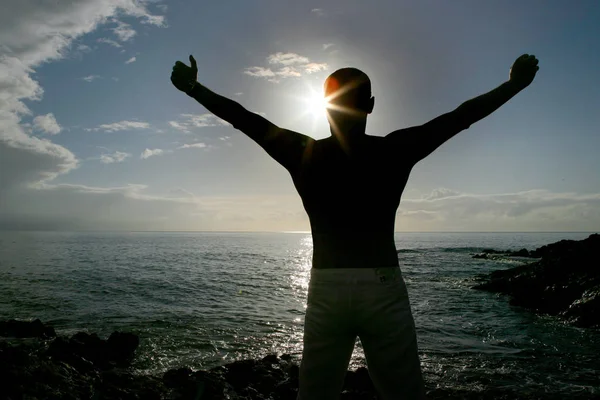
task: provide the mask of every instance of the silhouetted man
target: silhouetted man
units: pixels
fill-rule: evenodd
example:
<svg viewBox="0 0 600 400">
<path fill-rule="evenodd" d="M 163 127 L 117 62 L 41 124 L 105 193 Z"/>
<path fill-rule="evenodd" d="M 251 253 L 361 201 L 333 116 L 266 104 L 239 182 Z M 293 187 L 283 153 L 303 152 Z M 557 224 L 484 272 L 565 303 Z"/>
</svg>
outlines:
<svg viewBox="0 0 600 400">
<path fill-rule="evenodd" d="M 173 68 L 171 80 L 176 87 L 195 99 L 211 112 L 248 135 L 289 172 L 310 219 L 313 241 L 313 262 L 309 287 L 304 332 L 304 347 L 300 370 L 298 398 L 304 400 L 335 399 L 339 397 L 357 335 L 363 346 L 371 378 L 381 398 L 388 400 L 424 398 L 424 388 L 419 361 L 415 329 L 406 287 L 400 271 L 394 238 L 395 215 L 410 172 L 414 165 L 459 132 L 492 113 L 532 82 L 538 69 L 538 60 L 532 55 L 525 54 L 517 59 L 511 68 L 509 80 L 490 92 L 465 102 L 453 111 L 442 115 L 423 125 L 395 131 L 384 137 L 370 136 L 365 133 L 367 117 L 374 105 L 369 78 L 362 72 L 353 68 L 343 68 L 330 75 L 325 82 L 325 94 L 329 103 L 327 114 L 332 136 L 319 140 L 278 127 L 261 116 L 248 111 L 236 102 L 216 94 L 197 82 L 197 64 L 190 55 L 191 68 L 178 61 Z"/>
</svg>

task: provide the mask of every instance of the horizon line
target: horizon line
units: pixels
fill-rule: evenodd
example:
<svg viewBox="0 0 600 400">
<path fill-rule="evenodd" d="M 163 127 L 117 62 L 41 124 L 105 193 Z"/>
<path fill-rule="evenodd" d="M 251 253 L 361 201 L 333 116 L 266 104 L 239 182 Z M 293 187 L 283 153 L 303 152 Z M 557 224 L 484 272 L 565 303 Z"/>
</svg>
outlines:
<svg viewBox="0 0 600 400">
<path fill-rule="evenodd" d="M 86 229 L 74 230 L 46 229 L 0 229 L 0 232 L 52 232 L 75 233 L 271 233 L 294 234 L 311 234 L 311 231 L 305 231 L 301 230 L 295 231 L 267 230 L 263 231 L 231 230 L 101 230 Z M 394 234 L 403 233 L 588 233 L 592 234 L 596 233 L 600 233 L 600 230 L 596 231 L 574 231 L 570 230 L 544 231 L 504 231 L 500 230 L 496 231 L 442 231 L 394 231 Z"/>
</svg>

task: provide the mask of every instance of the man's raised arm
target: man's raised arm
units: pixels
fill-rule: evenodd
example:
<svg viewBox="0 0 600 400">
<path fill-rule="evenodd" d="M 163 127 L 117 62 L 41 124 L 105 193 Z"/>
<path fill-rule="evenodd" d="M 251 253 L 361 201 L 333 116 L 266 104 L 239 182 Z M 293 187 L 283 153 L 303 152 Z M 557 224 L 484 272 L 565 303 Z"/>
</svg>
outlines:
<svg viewBox="0 0 600 400">
<path fill-rule="evenodd" d="M 212 113 L 218 117 L 230 123 L 235 128 L 243 132 L 262 147 L 277 161 L 289 170 L 296 168 L 302 161 L 302 157 L 310 148 L 315 140 L 299 133 L 280 128 L 263 117 L 247 110 L 237 102 L 215 93 L 197 82 L 197 65 L 195 59 L 190 55 L 191 68 L 178 60 L 173 68 L 171 79 L 174 86 L 196 100 Z"/>
<path fill-rule="evenodd" d="M 407 154 L 411 155 L 415 163 L 426 157 L 445 142 L 461 131 L 468 128 L 474 123 L 488 116 L 526 87 L 532 82 L 539 68 L 537 59 L 532 55 L 525 54 L 518 58 L 511 68 L 509 80 L 493 90 L 463 103 L 453 111 L 442 115 L 422 125 L 396 131 L 389 134 L 386 138 L 394 145 L 405 149 Z"/>
</svg>

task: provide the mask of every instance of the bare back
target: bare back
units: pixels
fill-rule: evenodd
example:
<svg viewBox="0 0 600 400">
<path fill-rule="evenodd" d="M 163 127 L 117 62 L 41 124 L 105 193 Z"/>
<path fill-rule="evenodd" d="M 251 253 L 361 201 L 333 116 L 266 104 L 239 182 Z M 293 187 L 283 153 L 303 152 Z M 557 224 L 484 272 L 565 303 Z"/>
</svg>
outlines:
<svg viewBox="0 0 600 400">
<path fill-rule="evenodd" d="M 344 149 L 334 137 L 315 141 L 306 149 L 302 162 L 290 172 L 310 220 L 314 245 L 313 268 L 367 268 L 397 266 L 398 262 L 394 241 L 394 228 L 396 212 L 413 163 L 408 158 L 403 160 L 396 147 L 392 150 L 385 138 L 365 135 Z"/>
</svg>

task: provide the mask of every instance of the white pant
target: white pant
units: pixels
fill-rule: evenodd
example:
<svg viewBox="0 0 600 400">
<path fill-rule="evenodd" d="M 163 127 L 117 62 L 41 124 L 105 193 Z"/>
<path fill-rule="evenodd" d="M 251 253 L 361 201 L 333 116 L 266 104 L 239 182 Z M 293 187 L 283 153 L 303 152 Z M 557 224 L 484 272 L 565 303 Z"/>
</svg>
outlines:
<svg viewBox="0 0 600 400">
<path fill-rule="evenodd" d="M 361 340 L 370 376 L 381 400 L 424 399 L 424 386 L 419 362 L 415 328 L 406 287 L 399 267 L 381 268 L 312 269 L 309 287 L 304 332 L 304 345 L 300 371 L 298 400 L 328 400 L 339 399 L 345 376 L 357 337 Z"/>
</svg>

